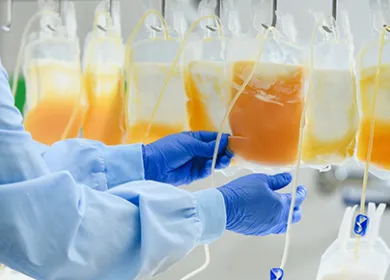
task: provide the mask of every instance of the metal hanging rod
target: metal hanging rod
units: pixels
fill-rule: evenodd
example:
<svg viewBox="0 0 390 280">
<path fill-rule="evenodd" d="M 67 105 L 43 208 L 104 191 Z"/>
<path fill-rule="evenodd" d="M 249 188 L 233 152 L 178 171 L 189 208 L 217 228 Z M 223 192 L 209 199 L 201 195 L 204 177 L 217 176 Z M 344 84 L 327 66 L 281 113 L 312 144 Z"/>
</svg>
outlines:
<svg viewBox="0 0 390 280">
<path fill-rule="evenodd" d="M 110 0 L 106 1 L 106 9 L 111 19 L 112 20 L 113 20 L 114 8 L 114 0 Z M 108 31 L 107 22 L 105 26 L 104 26 L 100 24 L 97 24 L 97 28 L 98 28 L 102 31 L 106 32 Z"/>
<path fill-rule="evenodd" d="M 223 5 L 222 4 L 222 0 L 217 0 L 216 2 L 215 11 L 215 15 L 219 17 L 217 18 L 221 18 L 222 14 Z M 206 28 L 213 32 L 219 31 L 218 30 L 218 26 L 216 25 L 207 25 Z"/>
<path fill-rule="evenodd" d="M 164 19 L 166 16 L 166 0 L 161 0 L 161 14 Z"/>
<path fill-rule="evenodd" d="M 336 23 L 337 17 L 338 1 L 339 0 L 332 0 L 332 17 Z M 326 26 L 324 24 L 323 28 L 326 32 L 331 33 L 332 33 L 332 27 Z"/>
<path fill-rule="evenodd" d="M 164 19 L 166 18 L 166 0 L 161 0 L 161 5 L 160 10 L 161 14 Z M 151 29 L 157 32 L 161 32 L 163 31 L 163 27 L 161 25 L 159 26 L 151 25 L 153 26 L 150 26 Z"/>
<path fill-rule="evenodd" d="M 113 0 L 109 0 L 109 13 L 111 18 L 113 18 L 113 12 L 114 14 L 113 7 Z"/>
<path fill-rule="evenodd" d="M 222 15 L 223 4 L 222 6 L 222 0 L 217 0 L 216 5 L 216 13 L 215 11 L 216 17 L 217 15 L 220 19 Z"/>
<path fill-rule="evenodd" d="M 278 0 L 273 0 L 272 9 L 272 20 L 271 25 L 263 24 L 261 25 L 266 29 L 268 29 L 270 27 L 276 27 L 277 21 L 277 14 L 276 14 L 278 7 Z"/>
</svg>

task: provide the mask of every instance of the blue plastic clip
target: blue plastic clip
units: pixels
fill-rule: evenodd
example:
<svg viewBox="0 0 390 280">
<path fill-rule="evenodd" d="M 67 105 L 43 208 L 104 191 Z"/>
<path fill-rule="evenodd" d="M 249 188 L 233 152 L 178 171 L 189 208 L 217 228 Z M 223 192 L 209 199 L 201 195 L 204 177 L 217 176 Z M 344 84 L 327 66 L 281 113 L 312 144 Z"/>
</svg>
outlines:
<svg viewBox="0 0 390 280">
<path fill-rule="evenodd" d="M 284 275 L 284 273 L 283 269 L 279 268 L 272 268 L 270 271 L 270 279 L 273 280 L 282 280 Z"/>
<path fill-rule="evenodd" d="M 355 234 L 362 236 L 366 236 L 364 235 L 366 234 L 369 222 L 369 220 L 368 216 L 362 214 L 358 214 L 356 218 L 354 229 Z"/>
</svg>

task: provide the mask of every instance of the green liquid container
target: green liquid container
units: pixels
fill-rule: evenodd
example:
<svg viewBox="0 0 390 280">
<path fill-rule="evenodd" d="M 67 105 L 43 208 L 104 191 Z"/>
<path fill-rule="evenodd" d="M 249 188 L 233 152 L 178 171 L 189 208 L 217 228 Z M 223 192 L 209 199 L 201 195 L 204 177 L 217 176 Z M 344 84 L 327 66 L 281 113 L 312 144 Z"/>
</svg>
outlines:
<svg viewBox="0 0 390 280">
<path fill-rule="evenodd" d="M 15 97 L 15 105 L 23 115 L 24 108 L 26 96 L 26 86 L 25 81 L 23 78 L 19 78 L 21 79 L 18 79 L 16 96 Z M 12 87 L 13 80 L 12 77 L 9 82 Z"/>
</svg>

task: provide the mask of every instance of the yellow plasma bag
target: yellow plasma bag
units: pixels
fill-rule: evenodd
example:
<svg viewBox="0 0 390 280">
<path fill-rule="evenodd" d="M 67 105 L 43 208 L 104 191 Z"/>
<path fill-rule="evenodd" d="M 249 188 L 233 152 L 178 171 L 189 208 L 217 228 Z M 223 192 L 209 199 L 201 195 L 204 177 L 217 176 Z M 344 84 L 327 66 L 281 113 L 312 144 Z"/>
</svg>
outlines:
<svg viewBox="0 0 390 280">
<path fill-rule="evenodd" d="M 183 63 L 185 88 L 187 99 L 187 117 L 190 130 L 218 131 L 219 128 L 227 109 L 229 99 L 227 67 L 227 47 L 230 41 L 219 36 L 219 38 L 211 37 L 212 33 L 207 28 L 208 24 L 215 24 L 212 19 L 201 21 L 201 25 L 204 34 L 204 38 L 189 42 L 183 53 Z"/>
<path fill-rule="evenodd" d="M 161 100 L 159 97 L 172 68 L 172 63 L 180 47 L 180 42 L 173 39 L 166 40 L 162 39 L 150 39 L 135 43 L 131 50 L 131 55 L 129 69 L 129 82 L 128 123 L 128 134 L 127 143 L 149 143 L 157 140 L 165 136 L 181 132 L 187 129 L 186 114 L 186 97 L 180 66 L 176 67 L 167 85 Z"/>
<path fill-rule="evenodd" d="M 225 70 L 226 66 L 224 63 L 211 61 L 193 61 L 189 63 L 185 73 L 185 87 L 188 100 L 186 105 L 187 111 L 187 116 L 190 130 L 199 131 L 197 130 L 217 131 L 220 124 L 226 111 L 228 103 L 227 79 Z"/>
<path fill-rule="evenodd" d="M 313 36 L 319 37 L 321 42 L 312 44 L 311 51 L 311 73 L 309 81 L 309 91 L 307 95 L 306 124 L 304 130 L 302 159 L 304 163 L 312 167 L 323 168 L 327 166 L 341 164 L 346 160 L 351 158 L 354 154 L 359 118 L 356 89 L 356 80 L 354 72 L 354 50 L 350 33 L 347 14 L 343 13 L 339 16 L 339 21 L 329 23 L 322 20 L 317 24 Z M 330 34 L 323 30 L 323 26 L 331 26 L 334 31 Z M 322 36 L 318 36 L 319 29 Z"/>
<path fill-rule="evenodd" d="M 84 124 L 82 137 L 100 141 L 108 145 L 115 145 L 123 143 L 126 132 L 125 121 L 124 73 L 124 47 L 121 39 L 119 19 L 119 3 L 115 2 L 113 19 L 106 20 L 110 16 L 97 8 L 95 17 L 94 30 L 87 39 L 84 58 L 84 73 L 86 89 L 89 105 Z M 96 27 L 105 21 L 110 21 L 110 26 L 105 30 L 101 30 Z"/>
</svg>

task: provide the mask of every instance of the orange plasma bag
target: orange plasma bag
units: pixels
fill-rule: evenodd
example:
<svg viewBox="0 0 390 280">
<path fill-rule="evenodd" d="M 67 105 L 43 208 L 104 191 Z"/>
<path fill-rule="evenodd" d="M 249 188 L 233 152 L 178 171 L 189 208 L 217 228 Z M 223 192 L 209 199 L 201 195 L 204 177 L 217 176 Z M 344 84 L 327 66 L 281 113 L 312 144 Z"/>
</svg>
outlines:
<svg viewBox="0 0 390 280">
<path fill-rule="evenodd" d="M 55 32 L 46 27 L 52 19 L 48 16 L 44 16 L 40 24 L 45 27 L 39 33 L 31 34 L 30 39 L 25 48 L 24 74 L 26 82 L 26 91 L 27 89 L 24 121 L 25 129 L 31 133 L 34 139 L 44 144 L 50 145 L 62 139 L 78 137 L 83 123 L 87 107 L 83 80 L 81 71 L 79 46 L 75 30 L 70 28 L 71 25 L 65 27 L 57 26 Z M 74 14 L 69 13 L 67 20 L 74 20 Z"/>
<path fill-rule="evenodd" d="M 303 66 L 304 56 L 302 51 L 294 46 L 277 38 L 277 31 L 273 29 L 268 38 L 255 40 L 236 42 L 237 46 L 231 48 L 231 83 L 230 87 L 231 93 L 230 100 L 236 101 L 229 114 L 229 124 L 232 135 L 229 141 L 229 147 L 236 155 L 238 164 L 243 161 L 245 167 L 255 170 L 265 170 L 270 169 L 274 172 L 285 168 L 289 169 L 296 163 L 299 138 L 300 122 L 304 105 L 305 71 Z M 260 61 L 256 64 L 254 59 L 261 48 Z M 233 50 L 238 48 L 243 49 L 238 53 Z M 285 58 L 285 53 L 289 53 L 290 57 Z"/>
<path fill-rule="evenodd" d="M 370 172 L 383 179 L 389 179 L 390 163 L 390 92 L 390 56 L 388 55 L 390 47 L 387 41 L 383 44 L 383 50 L 380 64 L 378 66 L 378 60 L 380 45 L 377 43 L 363 50 L 359 57 L 359 77 L 361 118 L 359 127 L 358 142 L 356 154 L 359 161 L 365 162 L 367 158 L 371 128 L 373 123 L 373 133 L 372 150 L 370 162 Z"/>
</svg>

